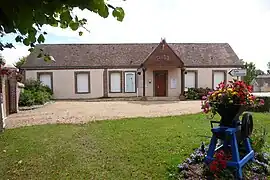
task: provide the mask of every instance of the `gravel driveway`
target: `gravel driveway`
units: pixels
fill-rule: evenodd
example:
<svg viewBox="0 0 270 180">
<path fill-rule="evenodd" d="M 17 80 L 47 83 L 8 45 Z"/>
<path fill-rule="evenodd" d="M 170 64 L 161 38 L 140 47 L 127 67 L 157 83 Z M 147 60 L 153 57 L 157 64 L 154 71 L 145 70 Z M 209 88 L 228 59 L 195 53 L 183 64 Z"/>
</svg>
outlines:
<svg viewBox="0 0 270 180">
<path fill-rule="evenodd" d="M 128 117 L 138 117 L 142 116 L 147 117 L 160 116 L 177 115 L 193 113 L 196 113 L 201 111 L 200 107 L 201 101 L 177 101 L 173 102 L 169 101 L 126 101 L 92 102 L 68 101 L 57 101 L 57 102 L 50 104 L 44 106 L 38 109 L 26 111 L 22 111 L 16 114 L 9 115 L 6 121 L 6 128 L 12 128 L 30 125 L 44 124 L 51 123 L 83 123 L 91 121 L 109 119 L 116 119 Z"/>
</svg>

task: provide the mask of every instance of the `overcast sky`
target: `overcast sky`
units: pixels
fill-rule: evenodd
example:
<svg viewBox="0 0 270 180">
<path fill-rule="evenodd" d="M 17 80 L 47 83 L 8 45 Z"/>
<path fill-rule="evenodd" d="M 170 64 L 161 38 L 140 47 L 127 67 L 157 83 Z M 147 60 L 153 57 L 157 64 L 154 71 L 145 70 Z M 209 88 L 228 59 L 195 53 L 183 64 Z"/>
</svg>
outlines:
<svg viewBox="0 0 270 180">
<path fill-rule="evenodd" d="M 85 32 L 82 37 L 78 37 L 78 32 L 45 26 L 44 29 L 49 33 L 46 37 L 46 43 L 125 43 L 154 42 L 159 43 L 161 37 L 165 37 L 167 42 L 191 43 L 196 42 L 225 42 L 229 43 L 240 58 L 248 62 L 253 61 L 261 70 L 267 70 L 266 65 L 270 58 L 269 44 L 270 42 L 270 0 L 165 0 L 128 0 L 124 1 L 118 0 L 111 0 L 110 3 L 116 6 L 121 6 L 124 8 L 126 15 L 123 22 L 118 22 L 112 17 L 104 19 L 95 14 L 85 11 L 74 10 L 81 16 L 88 19 L 87 27 L 91 32 Z M 16 44 L 16 49 L 5 49 L 2 53 L 9 63 L 15 62 L 20 57 L 28 54 L 27 48 L 22 45 Z M 8 41 L 15 37 L 10 35 L 1 40 Z"/>
</svg>

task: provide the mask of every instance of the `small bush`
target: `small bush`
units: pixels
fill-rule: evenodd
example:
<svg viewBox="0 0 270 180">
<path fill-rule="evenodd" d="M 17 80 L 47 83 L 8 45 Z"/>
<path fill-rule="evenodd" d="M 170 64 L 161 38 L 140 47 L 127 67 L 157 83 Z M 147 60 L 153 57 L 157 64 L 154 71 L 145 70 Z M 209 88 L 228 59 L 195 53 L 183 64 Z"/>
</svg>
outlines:
<svg viewBox="0 0 270 180">
<path fill-rule="evenodd" d="M 254 112 L 270 112 L 270 97 L 261 97 L 259 98 L 264 100 L 264 105 L 256 107 L 249 108 L 248 110 Z"/>
<path fill-rule="evenodd" d="M 209 88 L 188 88 L 188 91 L 185 93 L 186 99 L 193 100 L 201 100 L 203 96 L 205 96 L 212 90 Z"/>
<path fill-rule="evenodd" d="M 265 147 L 266 143 L 267 133 L 266 128 L 262 127 L 259 129 L 254 129 L 254 130 L 250 139 L 252 147 L 253 148 L 255 152 L 261 152 L 264 147 Z"/>
<path fill-rule="evenodd" d="M 43 85 L 40 81 L 32 80 L 27 80 L 25 83 L 25 87 L 23 92 L 21 92 L 19 102 L 19 106 L 25 106 L 40 105 L 45 103 L 51 100 L 53 92 L 52 91 L 48 86 Z"/>
<path fill-rule="evenodd" d="M 199 99 L 199 95 L 195 88 L 188 88 L 188 90 L 185 95 L 187 97 L 185 98 L 191 100 L 195 100 Z"/>
<path fill-rule="evenodd" d="M 25 87 L 24 89 L 26 90 L 37 91 L 47 92 L 52 95 L 53 94 L 51 89 L 47 86 L 43 85 L 41 81 L 37 80 L 29 79 L 31 80 L 26 80 L 25 85 L 24 83 Z"/>
<path fill-rule="evenodd" d="M 35 102 L 35 100 L 33 94 L 30 90 L 25 90 L 20 94 L 19 105 L 20 106 L 30 106 L 34 104 Z"/>
</svg>

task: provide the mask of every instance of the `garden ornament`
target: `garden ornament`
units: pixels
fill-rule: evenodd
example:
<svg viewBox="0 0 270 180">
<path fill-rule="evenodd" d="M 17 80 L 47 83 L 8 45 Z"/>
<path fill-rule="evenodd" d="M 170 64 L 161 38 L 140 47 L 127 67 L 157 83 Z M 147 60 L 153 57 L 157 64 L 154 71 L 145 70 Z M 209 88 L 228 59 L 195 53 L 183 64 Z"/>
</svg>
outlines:
<svg viewBox="0 0 270 180">
<path fill-rule="evenodd" d="M 219 154 L 219 152 L 231 154 L 231 158 L 225 161 L 224 167 L 230 166 L 236 168 L 237 172 L 236 177 L 239 179 L 243 179 L 242 168 L 245 164 L 251 160 L 254 160 L 254 151 L 251 146 L 249 137 L 252 133 L 253 127 L 253 120 L 252 116 L 249 112 L 244 113 L 245 110 L 252 106 L 262 105 L 263 101 L 255 97 L 251 94 L 252 88 L 241 81 L 235 80 L 228 83 L 230 84 L 220 83 L 216 90 L 210 92 L 208 96 L 204 98 L 204 102 L 202 103 L 202 107 L 205 113 L 212 112 L 214 115 L 218 113 L 221 118 L 217 127 L 212 127 L 212 136 L 206 158 L 205 157 L 205 162 L 209 164 L 214 161 L 218 158 L 215 154 Z M 243 143 L 245 147 L 245 154 L 240 156 L 239 148 L 239 144 Z M 221 145 L 216 148 L 218 139 L 222 141 Z M 239 117 L 243 114 L 241 122 Z"/>
</svg>

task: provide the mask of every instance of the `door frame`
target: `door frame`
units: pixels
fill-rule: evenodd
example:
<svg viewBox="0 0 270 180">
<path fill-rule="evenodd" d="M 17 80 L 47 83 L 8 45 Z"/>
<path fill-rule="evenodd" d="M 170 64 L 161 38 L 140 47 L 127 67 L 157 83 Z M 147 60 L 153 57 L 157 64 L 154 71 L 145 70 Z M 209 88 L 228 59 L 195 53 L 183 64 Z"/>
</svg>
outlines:
<svg viewBox="0 0 270 180">
<path fill-rule="evenodd" d="M 153 96 L 156 97 L 167 97 L 168 95 L 168 70 L 154 70 L 153 73 Z M 156 96 L 156 84 L 155 80 L 156 74 L 160 74 L 158 73 L 165 73 L 165 89 L 166 93 L 165 91 L 165 96 Z"/>
</svg>

